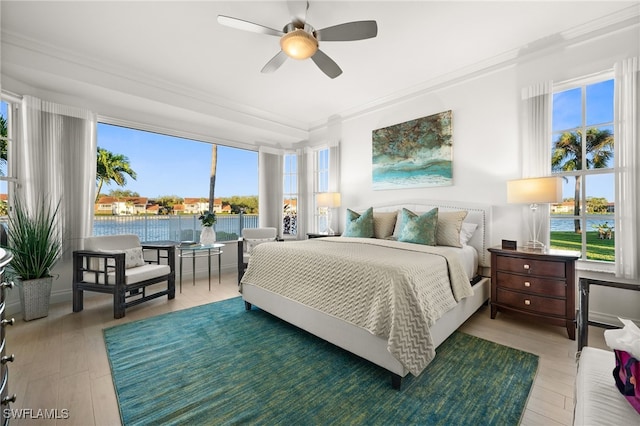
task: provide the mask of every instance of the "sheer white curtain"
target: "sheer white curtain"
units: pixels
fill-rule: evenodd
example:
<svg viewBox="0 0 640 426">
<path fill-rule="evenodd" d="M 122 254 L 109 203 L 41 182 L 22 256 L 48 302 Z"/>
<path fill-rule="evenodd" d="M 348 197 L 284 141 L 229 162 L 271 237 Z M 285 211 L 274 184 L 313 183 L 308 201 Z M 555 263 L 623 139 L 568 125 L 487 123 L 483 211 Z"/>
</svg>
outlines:
<svg viewBox="0 0 640 426">
<path fill-rule="evenodd" d="M 615 180 L 616 184 L 615 227 L 616 244 L 615 251 L 616 276 L 629 279 L 638 279 L 638 241 L 640 237 L 638 223 L 638 211 L 640 207 L 638 193 L 640 186 L 640 174 L 638 170 L 640 163 L 638 144 L 638 121 L 640 117 L 638 106 L 640 99 L 638 93 L 639 66 L 637 56 L 614 64 L 615 82 L 614 107 L 616 120 L 614 125 L 615 147 Z"/>
<path fill-rule="evenodd" d="M 523 140 L 522 149 L 522 178 L 551 176 L 551 144 L 552 98 L 552 81 L 547 81 L 522 89 L 522 136 Z M 549 245 L 549 221 L 550 217 L 549 206 L 540 206 L 536 212 L 537 216 L 536 220 L 539 230 L 529 230 L 534 232 L 538 231 L 539 238 L 545 245 Z M 531 211 L 527 206 L 526 222 L 527 226 L 531 226 Z"/>
<path fill-rule="evenodd" d="M 278 231 L 278 235 L 282 237 L 283 227 L 282 219 L 283 207 L 283 153 L 276 150 L 270 150 L 262 147 L 259 151 L 259 227 L 276 227 Z"/>
<path fill-rule="evenodd" d="M 44 201 L 54 204 L 60 202 L 60 218 L 64 235 L 63 242 L 64 258 L 70 258 L 73 250 L 82 248 L 82 239 L 92 234 L 96 171 L 96 118 L 94 113 L 78 108 L 65 106 L 45 101 L 29 96 L 23 96 L 21 108 L 20 133 L 16 149 L 16 194 L 31 210 L 40 202 Z"/>
<path fill-rule="evenodd" d="M 307 213 L 309 204 L 308 171 L 309 167 L 308 162 L 309 155 L 307 155 L 305 149 L 296 149 L 297 163 L 297 168 L 298 172 L 297 176 L 298 190 L 297 211 L 296 232 L 297 239 L 302 239 L 306 238 L 308 220 L 304 220 L 309 217 Z"/>
</svg>

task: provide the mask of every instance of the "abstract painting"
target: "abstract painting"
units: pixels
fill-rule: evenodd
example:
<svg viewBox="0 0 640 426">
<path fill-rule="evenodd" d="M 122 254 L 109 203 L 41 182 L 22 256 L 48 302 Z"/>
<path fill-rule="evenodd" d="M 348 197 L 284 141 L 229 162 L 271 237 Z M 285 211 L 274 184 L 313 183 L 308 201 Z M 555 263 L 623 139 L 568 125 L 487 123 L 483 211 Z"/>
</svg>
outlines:
<svg viewBox="0 0 640 426">
<path fill-rule="evenodd" d="M 403 189 L 415 187 L 427 187 L 452 185 L 452 110 L 443 112 L 372 131 L 373 190 L 397 189 Z"/>
</svg>

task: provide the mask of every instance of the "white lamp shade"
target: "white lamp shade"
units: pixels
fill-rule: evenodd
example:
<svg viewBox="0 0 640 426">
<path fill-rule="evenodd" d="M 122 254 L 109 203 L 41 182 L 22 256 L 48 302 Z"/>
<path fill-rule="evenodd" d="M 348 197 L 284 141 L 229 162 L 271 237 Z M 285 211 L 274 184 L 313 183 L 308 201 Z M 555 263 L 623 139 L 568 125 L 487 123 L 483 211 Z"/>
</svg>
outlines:
<svg viewBox="0 0 640 426">
<path fill-rule="evenodd" d="M 316 196 L 316 202 L 318 207 L 326 207 L 333 208 L 340 207 L 341 203 L 341 194 L 337 192 L 326 192 L 324 193 L 318 193 Z"/>
<path fill-rule="evenodd" d="M 541 177 L 537 178 L 532 178 L 507 181 L 507 199 L 508 203 L 532 204 L 545 203 L 554 203 L 562 201 L 562 181 L 560 177 Z"/>
</svg>

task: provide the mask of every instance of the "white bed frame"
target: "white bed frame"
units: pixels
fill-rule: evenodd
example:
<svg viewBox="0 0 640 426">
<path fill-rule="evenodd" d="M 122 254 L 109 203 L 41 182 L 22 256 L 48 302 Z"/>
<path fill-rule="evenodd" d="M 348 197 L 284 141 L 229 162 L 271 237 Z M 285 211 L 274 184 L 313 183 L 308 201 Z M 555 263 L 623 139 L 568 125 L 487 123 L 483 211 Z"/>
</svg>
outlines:
<svg viewBox="0 0 640 426">
<path fill-rule="evenodd" d="M 242 296 L 248 309 L 254 305 L 272 314 L 327 341 L 374 363 L 392 372 L 392 386 L 398 390 L 401 385 L 401 379 L 408 374 L 408 370 L 387 350 L 387 340 L 374 335 L 367 330 L 344 321 L 315 309 L 251 284 L 242 284 Z M 442 211 L 463 210 L 470 211 L 465 221 L 479 224 L 469 244 L 475 247 L 479 256 L 478 262 L 480 271 L 490 267 L 490 257 L 487 250 L 487 245 L 490 240 L 488 225 L 490 221 L 490 206 L 455 202 L 413 202 L 379 206 L 374 205 L 374 211 L 393 211 L 405 207 L 414 212 L 425 212 L 436 206 Z M 490 298 L 490 279 L 485 276 L 473 285 L 474 295 L 464 299 L 453 309 L 444 314 L 430 329 L 434 345 L 438 346 L 457 329 L 484 303 Z"/>
</svg>

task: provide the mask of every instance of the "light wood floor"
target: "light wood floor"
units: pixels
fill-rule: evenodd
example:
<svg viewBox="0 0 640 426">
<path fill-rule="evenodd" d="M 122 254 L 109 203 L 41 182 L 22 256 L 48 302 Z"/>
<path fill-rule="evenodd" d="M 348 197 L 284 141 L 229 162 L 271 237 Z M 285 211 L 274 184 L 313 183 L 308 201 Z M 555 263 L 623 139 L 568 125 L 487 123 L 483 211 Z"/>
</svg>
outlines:
<svg viewBox="0 0 640 426">
<path fill-rule="evenodd" d="M 25 322 L 17 314 L 15 326 L 7 328 L 7 352 L 15 354 L 16 359 L 10 366 L 9 392 L 17 394 L 17 402 L 11 405 L 13 409 L 31 409 L 34 418 L 39 410 L 57 410 L 58 417 L 69 417 L 57 420 L 37 419 L 12 419 L 11 425 L 119 425 L 120 419 L 102 333 L 102 328 L 237 296 L 236 273 L 223 274 L 222 285 L 214 282 L 209 293 L 207 280 L 197 281 L 195 287 L 187 283 L 173 301 L 162 298 L 128 309 L 124 319 L 113 320 L 111 296 L 85 297 L 85 308 L 83 312 L 72 314 L 71 302 L 52 305 L 48 317 Z M 539 369 L 523 420 L 523 425 L 568 425 L 572 423 L 574 388 L 576 342 L 568 339 L 564 328 L 537 324 L 532 320 L 502 313 L 494 320 L 489 319 L 489 308 L 483 307 L 463 325 L 462 331 L 502 344 L 537 354 L 540 358 Z M 589 345 L 606 348 L 601 330 L 593 327 L 590 331 Z"/>
</svg>

